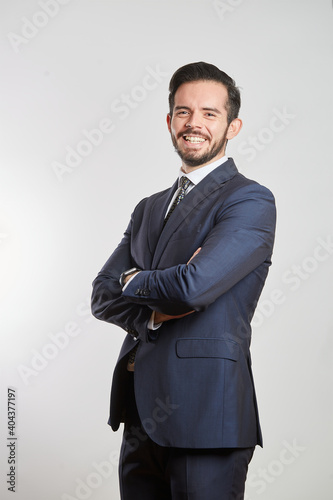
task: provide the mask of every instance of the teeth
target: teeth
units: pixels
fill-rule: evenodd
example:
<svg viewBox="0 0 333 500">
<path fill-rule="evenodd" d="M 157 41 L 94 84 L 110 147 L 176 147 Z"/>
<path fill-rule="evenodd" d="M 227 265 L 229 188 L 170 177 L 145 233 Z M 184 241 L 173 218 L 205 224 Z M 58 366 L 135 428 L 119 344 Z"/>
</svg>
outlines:
<svg viewBox="0 0 333 500">
<path fill-rule="evenodd" d="M 192 143 L 201 143 L 205 141 L 205 139 L 201 137 L 195 136 L 185 136 L 185 140 Z"/>
</svg>

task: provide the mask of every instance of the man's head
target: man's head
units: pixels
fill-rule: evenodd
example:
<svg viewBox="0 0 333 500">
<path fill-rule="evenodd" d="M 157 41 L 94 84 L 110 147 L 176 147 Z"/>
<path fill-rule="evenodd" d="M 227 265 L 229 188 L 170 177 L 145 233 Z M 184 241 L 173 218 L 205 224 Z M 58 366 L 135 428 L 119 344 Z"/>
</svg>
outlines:
<svg viewBox="0 0 333 500">
<path fill-rule="evenodd" d="M 220 158 L 224 155 L 227 140 L 237 135 L 243 123 L 238 118 L 240 103 L 240 94 L 233 80 L 226 74 L 211 64 L 200 62 L 186 65 L 177 70 L 171 79 L 169 89 L 169 101 L 170 111 L 167 117 L 167 121 L 173 144 L 177 152 L 183 161 L 183 167 L 186 166 L 190 169 L 197 168 Z"/>
<path fill-rule="evenodd" d="M 220 83 L 226 87 L 228 95 L 227 103 L 225 103 L 228 116 L 228 126 L 232 120 L 238 117 L 241 101 L 239 89 L 236 87 L 235 82 L 232 78 L 215 66 L 211 64 L 203 62 L 199 62 L 195 63 L 191 63 L 181 67 L 173 75 L 169 84 L 169 112 L 172 117 L 175 98 L 175 94 L 179 87 L 184 83 L 193 82 L 201 80 L 206 81 L 214 81 Z"/>
</svg>

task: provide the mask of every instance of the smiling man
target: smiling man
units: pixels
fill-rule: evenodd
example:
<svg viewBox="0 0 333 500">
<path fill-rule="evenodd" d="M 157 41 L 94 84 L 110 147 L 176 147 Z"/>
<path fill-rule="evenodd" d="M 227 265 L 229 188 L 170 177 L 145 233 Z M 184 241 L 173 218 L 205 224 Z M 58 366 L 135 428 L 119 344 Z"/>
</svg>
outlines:
<svg viewBox="0 0 333 500">
<path fill-rule="evenodd" d="M 180 86 L 170 105 L 170 112 L 167 117 L 168 126 L 173 144 L 183 163 L 183 171 L 187 173 L 188 169 L 199 168 L 213 161 L 218 160 L 224 156 L 226 141 L 238 134 L 242 124 L 241 120 L 236 117 L 229 123 L 228 118 L 228 93 L 225 86 L 215 81 L 200 80 L 195 82 L 185 83 Z"/>
<path fill-rule="evenodd" d="M 178 179 L 172 187 L 142 200 L 135 209 L 122 240 L 93 282 L 92 310 L 95 317 L 119 326 L 127 332 L 114 373 L 111 396 L 110 424 L 115 431 L 123 421 L 124 430 L 119 469 L 121 499 L 126 500 L 243 500 L 247 469 L 256 445 L 262 442 L 250 357 L 251 328 L 250 323 L 270 266 L 275 230 L 275 209 L 274 198 L 269 190 L 239 173 L 232 159 L 224 155 L 227 142 L 239 133 L 242 123 L 238 116 L 240 105 L 240 95 L 235 83 L 228 75 L 211 64 L 201 62 L 186 65 L 176 71 L 170 82 L 168 127 L 174 147 L 182 161 Z"/>
</svg>

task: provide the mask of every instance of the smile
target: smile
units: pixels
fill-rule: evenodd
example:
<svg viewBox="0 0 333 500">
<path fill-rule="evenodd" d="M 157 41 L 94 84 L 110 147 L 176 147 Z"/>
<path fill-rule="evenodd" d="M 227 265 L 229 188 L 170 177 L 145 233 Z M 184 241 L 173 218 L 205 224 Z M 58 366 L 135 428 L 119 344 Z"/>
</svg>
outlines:
<svg viewBox="0 0 333 500">
<path fill-rule="evenodd" d="M 192 143 L 200 143 L 205 142 L 206 139 L 202 137 L 196 136 L 191 136 L 185 135 L 187 136 L 183 136 L 186 141 Z"/>
</svg>

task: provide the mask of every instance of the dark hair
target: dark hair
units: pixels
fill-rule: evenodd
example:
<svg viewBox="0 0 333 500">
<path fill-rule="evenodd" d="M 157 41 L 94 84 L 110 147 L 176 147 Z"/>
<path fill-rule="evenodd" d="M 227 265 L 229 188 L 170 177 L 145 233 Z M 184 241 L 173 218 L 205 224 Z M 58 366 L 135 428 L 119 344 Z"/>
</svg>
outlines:
<svg viewBox="0 0 333 500">
<path fill-rule="evenodd" d="M 191 63 L 181 67 L 174 73 L 170 81 L 169 88 L 169 103 L 170 115 L 172 116 L 174 106 L 175 94 L 178 88 L 184 83 L 203 80 L 204 81 L 215 81 L 221 83 L 226 87 L 228 94 L 228 99 L 226 106 L 228 121 L 228 125 L 233 120 L 238 117 L 241 101 L 239 89 L 235 86 L 235 81 L 224 72 L 215 66 L 211 64 L 203 62 L 198 62 L 196 63 Z"/>
</svg>

